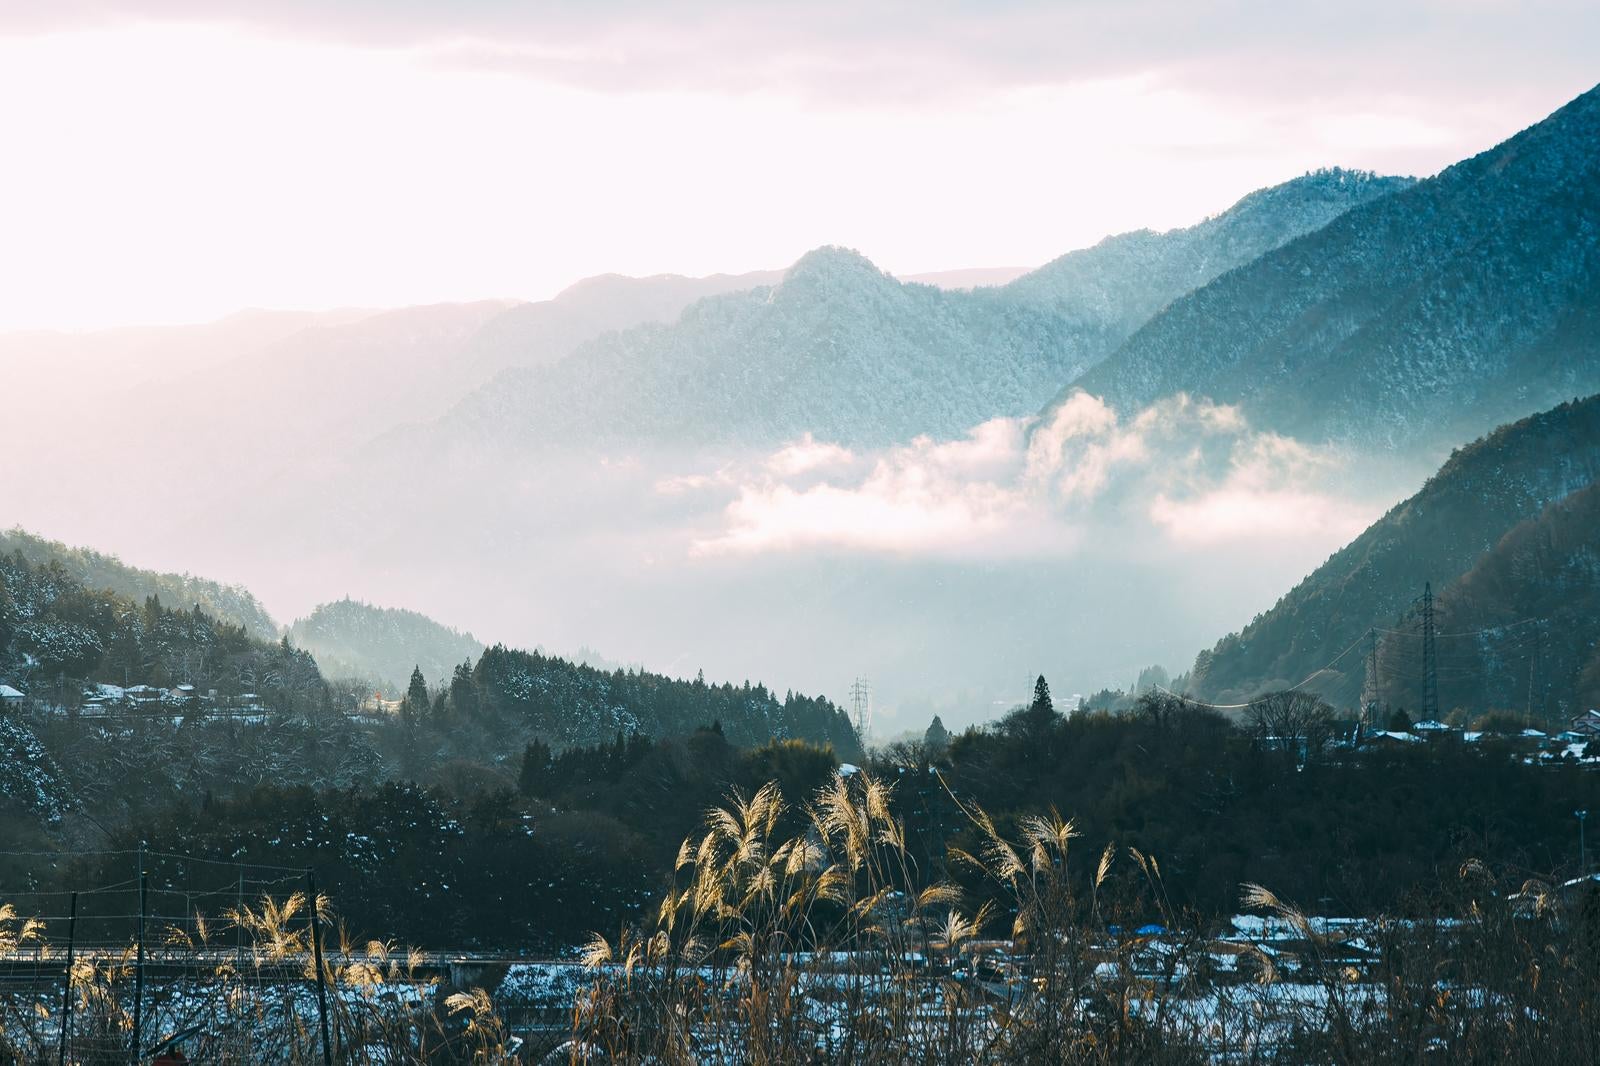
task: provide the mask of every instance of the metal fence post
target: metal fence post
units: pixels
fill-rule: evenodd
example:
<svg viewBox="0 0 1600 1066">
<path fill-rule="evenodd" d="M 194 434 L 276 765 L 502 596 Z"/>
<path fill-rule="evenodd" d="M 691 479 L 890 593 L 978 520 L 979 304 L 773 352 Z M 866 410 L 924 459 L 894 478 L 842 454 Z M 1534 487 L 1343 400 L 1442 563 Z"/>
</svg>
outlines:
<svg viewBox="0 0 1600 1066">
<path fill-rule="evenodd" d="M 62 996 L 61 1029 L 59 1045 L 58 1066 L 65 1066 L 72 1016 L 72 978 L 75 961 L 75 928 L 78 892 L 72 892 L 70 897 L 68 927 L 68 938 L 66 960 L 66 972 Z"/>
<path fill-rule="evenodd" d="M 142 1001 L 145 955 L 145 923 L 147 911 L 147 876 L 143 871 L 143 854 L 141 849 L 140 857 L 139 908 L 136 943 L 136 961 L 134 1006 L 132 1031 L 133 1035 L 132 1063 L 137 1066 L 142 1056 Z"/>
<path fill-rule="evenodd" d="M 308 897 L 310 902 L 308 919 L 316 976 L 319 1016 L 324 1066 L 332 1066 L 331 1045 L 319 920 L 316 888 L 313 874 L 307 870 Z"/>
</svg>

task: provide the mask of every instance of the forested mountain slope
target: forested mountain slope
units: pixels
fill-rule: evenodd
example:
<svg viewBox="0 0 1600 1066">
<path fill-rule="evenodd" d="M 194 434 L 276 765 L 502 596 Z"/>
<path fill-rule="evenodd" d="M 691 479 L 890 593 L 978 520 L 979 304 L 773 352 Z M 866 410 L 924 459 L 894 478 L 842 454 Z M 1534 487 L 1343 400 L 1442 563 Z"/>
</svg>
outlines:
<svg viewBox="0 0 1600 1066">
<path fill-rule="evenodd" d="M 1301 235 L 1319 230 L 1346 211 L 1413 185 L 1416 179 L 1375 175 L 1369 172 L 1330 168 L 1250 193 L 1225 211 L 1191 227 L 1160 233 L 1142 230 L 1109 237 L 1090 248 L 1069 253 L 1010 283 L 1002 291 L 1011 298 L 1044 305 L 1069 318 L 1092 318 L 1114 322 L 1124 337 L 1130 335 L 1171 300 L 1193 291 Z"/>
<path fill-rule="evenodd" d="M 1522 711 L 1547 724 L 1600 705 L 1600 485 L 1598 481 L 1545 508 L 1538 516 L 1518 524 L 1466 573 L 1444 589 L 1437 599 L 1440 707 L 1462 706 Z M 1406 682 L 1420 668 L 1418 642 L 1411 634 L 1399 634 L 1386 641 L 1379 655 L 1383 698 L 1396 705 L 1415 705 L 1417 686 Z"/>
<path fill-rule="evenodd" d="M 457 631 L 414 611 L 379 607 L 347 599 L 318 606 L 306 617 L 296 620 L 288 631 L 291 642 L 311 653 L 327 676 L 361 678 L 383 683 L 397 693 L 404 688 L 414 668 L 420 668 L 426 677 L 438 683 L 450 677 L 455 666 L 477 659 L 485 647 L 469 633 Z"/>
<path fill-rule="evenodd" d="M 1369 627 L 1396 628 L 1429 580 L 1437 592 L 1470 569 L 1513 528 L 1600 477 L 1600 396 L 1591 396 L 1511 424 L 1456 452 L 1417 494 L 1399 504 L 1238 633 L 1229 635 L 1198 657 L 1191 679 L 1193 691 L 1209 699 L 1225 701 L 1300 682 L 1360 640 Z M 1342 660 L 1339 669 L 1320 678 L 1313 687 L 1350 695 L 1350 675 L 1359 676 L 1364 664 L 1359 652 Z"/>
<path fill-rule="evenodd" d="M 1412 187 L 1352 209 L 1328 224 L 1174 302 L 1099 366 L 1072 384 L 1130 410 L 1179 391 L 1242 404 L 1255 423 L 1301 436 L 1380 444 L 1409 443 L 1441 449 L 1496 425 L 1600 388 L 1600 90 L 1592 90 L 1521 134 Z"/>
<path fill-rule="evenodd" d="M 604 443 L 770 443 L 807 433 L 851 444 L 880 444 L 921 434 L 958 435 L 989 418 L 1031 412 L 1060 385 L 1096 363 L 1154 310 L 1191 288 L 1364 202 L 1405 186 L 1406 180 L 1327 170 L 1251 195 L 1221 215 L 1184 231 L 1127 234 L 1063 257 L 1004 287 L 949 291 L 895 280 L 854 251 L 829 247 L 807 253 L 773 286 L 701 300 L 670 325 L 648 325 L 596 338 L 553 366 L 510 369 L 470 396 L 435 427 L 436 441 L 471 440 L 538 445 Z"/>
<path fill-rule="evenodd" d="M 55 562 L 76 582 L 90 590 L 106 590 L 138 604 L 153 595 L 169 607 L 188 608 L 197 606 L 214 619 L 244 628 L 254 638 L 272 640 L 278 636 L 278 625 L 248 589 L 186 574 L 160 573 L 131 566 L 114 556 L 46 539 L 17 528 L 0 531 L 0 555 L 19 554 L 30 563 L 40 567 Z"/>
</svg>

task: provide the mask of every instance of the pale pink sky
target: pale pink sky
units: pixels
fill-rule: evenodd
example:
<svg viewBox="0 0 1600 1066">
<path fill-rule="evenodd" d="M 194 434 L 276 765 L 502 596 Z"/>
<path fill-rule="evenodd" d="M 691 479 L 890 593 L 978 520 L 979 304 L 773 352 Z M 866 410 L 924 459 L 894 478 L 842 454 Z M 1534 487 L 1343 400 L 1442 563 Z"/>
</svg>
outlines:
<svg viewBox="0 0 1600 1066">
<path fill-rule="evenodd" d="M 1340 5 L 1340 17 L 1283 14 L 1284 5 L 1127 3 L 957 5 L 607 5 L 603 20 L 588 5 L 296 4 L 97 4 L 11 5 L 0 3 L 0 329 L 203 320 L 243 307 L 383 306 L 501 296 L 542 299 L 580 277 L 603 272 L 700 274 L 781 266 L 824 242 L 856 247 L 895 274 L 983 265 L 1033 265 L 1122 229 L 1187 225 L 1253 189 L 1324 164 L 1426 174 L 1530 124 L 1589 86 L 1600 20 L 1593 4 L 1405 3 Z"/>
</svg>

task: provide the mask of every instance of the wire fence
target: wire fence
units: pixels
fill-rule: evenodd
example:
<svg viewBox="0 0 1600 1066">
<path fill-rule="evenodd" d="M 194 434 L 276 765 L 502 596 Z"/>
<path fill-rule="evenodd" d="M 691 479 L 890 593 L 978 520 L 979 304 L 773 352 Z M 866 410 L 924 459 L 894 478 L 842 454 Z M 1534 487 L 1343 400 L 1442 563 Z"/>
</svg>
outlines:
<svg viewBox="0 0 1600 1066">
<path fill-rule="evenodd" d="M 62 854 L 0 852 L 0 1063 L 98 1066 L 102 1063 L 378 1063 L 448 1061 L 466 1043 L 485 1053 L 479 1061 L 502 1061 L 492 1052 L 504 1050 L 498 1019 L 478 1002 L 450 1008 L 442 1001 L 449 968 L 438 959 L 378 942 L 352 943 L 309 870 L 222 861 L 151 851 Z M 96 881 L 74 882 L 88 871 L 128 873 Z M 38 887 L 47 875 L 50 883 L 83 883 L 79 888 Z"/>
</svg>

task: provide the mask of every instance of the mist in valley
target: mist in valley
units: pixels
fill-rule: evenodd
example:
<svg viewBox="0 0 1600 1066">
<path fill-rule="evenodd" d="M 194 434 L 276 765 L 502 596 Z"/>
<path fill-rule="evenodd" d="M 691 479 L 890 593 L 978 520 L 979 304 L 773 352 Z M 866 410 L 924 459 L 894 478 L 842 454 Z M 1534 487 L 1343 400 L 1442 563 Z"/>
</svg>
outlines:
<svg viewBox="0 0 1600 1066">
<path fill-rule="evenodd" d="M 505 311 L 473 306 L 428 309 L 305 327 L 199 368 L 140 358 L 147 380 L 77 399 L 70 419 L 42 415 L 7 448 L 7 524 L 112 552 L 139 566 L 199 574 L 249 587 L 283 625 L 343 596 L 419 611 L 485 641 L 572 655 L 581 649 L 673 676 L 755 681 L 846 701 L 852 681 L 865 676 L 873 685 L 876 735 L 920 731 L 935 712 L 953 727 L 990 720 L 1026 698 L 1043 671 L 1061 696 L 1127 687 L 1152 663 L 1180 676 L 1200 649 L 1242 625 L 1420 481 L 1430 460 L 1418 456 L 1380 468 L 1338 449 L 1253 430 L 1239 410 L 1179 397 L 1124 417 L 1084 393 L 1048 413 L 995 418 L 954 439 L 915 438 L 886 447 L 852 447 L 807 435 L 769 446 L 533 447 L 467 438 L 440 445 L 430 418 L 475 383 L 456 362 Z M 422 368 L 412 377 L 362 359 L 396 359 L 397 339 Z M 285 351 L 317 355 L 284 367 Z"/>
</svg>

